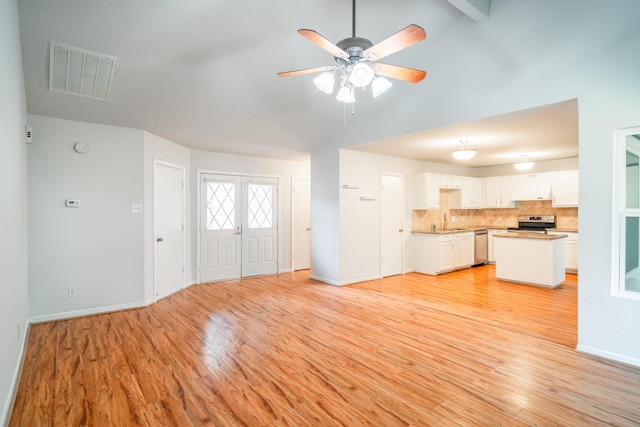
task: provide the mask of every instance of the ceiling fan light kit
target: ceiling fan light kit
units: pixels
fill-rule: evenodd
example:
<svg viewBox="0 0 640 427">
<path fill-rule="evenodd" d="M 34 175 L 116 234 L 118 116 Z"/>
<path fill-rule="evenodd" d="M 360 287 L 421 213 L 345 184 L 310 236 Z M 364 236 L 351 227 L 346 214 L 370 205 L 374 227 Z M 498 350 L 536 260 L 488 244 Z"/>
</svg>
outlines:
<svg viewBox="0 0 640 427">
<path fill-rule="evenodd" d="M 317 88 L 321 91 L 327 94 L 333 93 L 335 79 L 333 73 L 334 72 L 324 72 L 316 77 L 313 81 Z"/>
<path fill-rule="evenodd" d="M 282 77 L 320 72 L 324 72 L 313 80 L 317 88 L 327 94 L 332 94 L 335 83 L 334 73 L 338 71 L 342 73 L 340 81 L 340 88 L 336 99 L 346 103 L 355 103 L 355 88 L 364 88 L 371 85 L 374 99 L 393 86 L 385 77 L 415 83 L 423 80 L 426 75 L 425 71 L 376 62 L 376 61 L 410 46 L 426 38 L 425 30 L 414 24 L 410 25 L 375 45 L 366 38 L 356 37 L 355 24 L 355 13 L 356 1 L 353 0 L 353 33 L 351 37 L 342 40 L 334 44 L 315 31 L 306 29 L 299 29 L 299 33 L 333 56 L 335 61 L 339 65 L 317 67 L 299 70 L 277 73 Z"/>
<path fill-rule="evenodd" d="M 353 87 L 348 84 L 341 87 L 336 97 L 336 99 L 342 102 L 347 103 L 351 103 L 355 102 L 355 96 Z"/>
<path fill-rule="evenodd" d="M 468 141 L 460 141 L 460 148 L 457 150 L 452 152 L 453 157 L 458 160 L 469 160 L 473 158 L 477 153 L 477 149 L 472 149 L 468 147 Z"/>
</svg>

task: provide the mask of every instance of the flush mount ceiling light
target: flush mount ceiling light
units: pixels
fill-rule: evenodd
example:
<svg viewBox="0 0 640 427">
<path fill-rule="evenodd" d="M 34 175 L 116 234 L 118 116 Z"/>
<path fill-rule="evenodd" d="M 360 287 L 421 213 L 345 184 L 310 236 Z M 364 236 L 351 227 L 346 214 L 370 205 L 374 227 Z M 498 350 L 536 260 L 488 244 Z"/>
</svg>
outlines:
<svg viewBox="0 0 640 427">
<path fill-rule="evenodd" d="M 117 62 L 117 58 L 65 45 L 51 41 L 50 45 L 49 72 L 49 90 L 105 101 L 108 99 Z"/>
<path fill-rule="evenodd" d="M 528 170 L 532 168 L 534 164 L 533 162 L 529 161 L 527 156 L 528 155 L 525 154 L 521 155 L 520 160 L 519 162 L 514 164 L 514 167 L 519 170 Z"/>
<path fill-rule="evenodd" d="M 381 63 L 376 61 L 410 46 L 426 38 L 425 30 L 414 24 L 410 25 L 393 35 L 375 45 L 367 39 L 355 36 L 355 11 L 356 1 L 352 0 L 353 12 L 352 17 L 353 35 L 334 44 L 315 31 L 307 29 L 297 30 L 300 34 L 333 56 L 337 65 L 331 65 L 277 73 L 281 77 L 323 72 L 313 80 L 317 88 L 328 95 L 333 93 L 335 80 L 334 73 L 339 72 L 340 79 L 337 100 L 347 103 L 355 103 L 355 89 L 360 88 L 364 89 L 371 84 L 374 99 L 393 86 L 385 77 L 415 83 L 423 80 L 426 75 L 425 71 Z"/>
<path fill-rule="evenodd" d="M 477 149 L 470 149 L 468 146 L 468 141 L 460 141 L 460 148 L 457 150 L 452 152 L 453 157 L 458 160 L 469 160 L 474 157 L 477 153 Z"/>
</svg>

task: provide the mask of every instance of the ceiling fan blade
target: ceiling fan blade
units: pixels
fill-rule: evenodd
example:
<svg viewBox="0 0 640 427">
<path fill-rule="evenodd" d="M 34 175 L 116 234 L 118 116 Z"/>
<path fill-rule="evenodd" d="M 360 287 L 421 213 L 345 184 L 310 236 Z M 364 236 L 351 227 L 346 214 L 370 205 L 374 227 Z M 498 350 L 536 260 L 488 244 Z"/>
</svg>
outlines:
<svg viewBox="0 0 640 427">
<path fill-rule="evenodd" d="M 292 76 L 308 74 L 320 72 L 325 71 L 331 71 L 337 67 L 329 64 L 328 66 L 323 66 L 298 70 L 283 72 L 278 73 L 278 76 L 284 77 L 288 76 Z"/>
<path fill-rule="evenodd" d="M 412 24 L 403 29 L 384 40 L 376 44 L 363 52 L 363 56 L 373 61 L 381 59 L 425 39 L 426 35 L 424 29 L 414 24 Z"/>
<path fill-rule="evenodd" d="M 377 74 L 382 76 L 414 83 L 420 82 L 426 76 L 426 72 L 422 70 L 415 69 L 387 64 L 379 63 L 374 63 L 374 69 Z"/>
<path fill-rule="evenodd" d="M 314 30 L 304 29 L 299 29 L 298 32 L 305 37 L 321 48 L 335 57 L 339 57 L 345 59 L 349 59 L 349 54 L 342 49 L 325 38 Z"/>
</svg>

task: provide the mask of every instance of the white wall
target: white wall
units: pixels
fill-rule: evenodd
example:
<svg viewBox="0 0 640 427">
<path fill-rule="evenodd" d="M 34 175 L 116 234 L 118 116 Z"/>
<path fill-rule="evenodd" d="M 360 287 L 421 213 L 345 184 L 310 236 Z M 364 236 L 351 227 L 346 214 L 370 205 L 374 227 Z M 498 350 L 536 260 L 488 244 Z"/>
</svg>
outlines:
<svg viewBox="0 0 640 427">
<path fill-rule="evenodd" d="M 579 346 L 580 350 L 640 365 L 640 342 L 636 329 L 628 326 L 640 324 L 640 302 L 611 297 L 612 260 L 612 195 L 613 129 L 640 126 L 640 55 L 640 33 L 637 28 L 637 18 L 640 14 L 640 2 L 629 0 L 602 2 L 598 0 L 534 1 L 493 0 L 490 19 L 481 23 L 462 18 L 432 45 L 426 68 L 431 72 L 423 84 L 428 87 L 419 93 L 425 101 L 410 106 L 423 117 L 426 129 L 577 98 L 579 106 L 580 229 Z M 401 115 L 414 114 L 402 106 L 394 107 L 385 120 L 371 120 L 367 128 L 352 128 L 333 144 L 348 147 L 354 140 L 378 140 L 392 132 L 403 120 Z M 337 194 L 333 203 L 340 204 Z"/>
<path fill-rule="evenodd" d="M 20 45 L 17 4 L 16 0 L 0 0 L 0 50 L 3 54 L 0 69 L 0 194 L 1 203 L 0 214 L 0 426 L 6 422 L 16 388 L 26 336 L 28 311 L 27 306 L 27 190 L 26 145 L 24 141 L 24 133 L 26 122 L 26 105 Z"/>
<path fill-rule="evenodd" d="M 197 281 L 197 235 L 198 229 L 197 224 L 198 176 L 198 172 L 213 172 L 243 175 L 270 176 L 278 178 L 279 221 L 278 240 L 278 251 L 279 271 L 283 272 L 292 270 L 291 258 L 292 254 L 292 219 L 291 215 L 292 205 L 291 192 L 292 178 L 309 178 L 309 163 L 305 161 L 290 161 L 234 155 L 193 150 L 191 154 L 191 186 L 190 191 L 193 208 L 191 212 L 192 230 L 191 243 L 192 261 L 192 277 Z"/>
<path fill-rule="evenodd" d="M 148 304 L 155 300 L 154 287 L 154 213 L 153 209 L 154 205 L 154 164 L 155 160 L 167 162 L 184 167 L 185 173 L 185 285 L 190 285 L 194 283 L 194 277 L 190 268 L 192 254 L 190 249 L 192 246 L 191 219 L 192 202 L 190 189 L 191 185 L 190 163 L 191 153 L 189 149 L 147 132 L 144 132 L 144 190 L 145 198 L 144 202 L 145 210 L 144 244 L 145 260 L 144 267 L 145 277 L 144 290 L 145 300 Z"/>
<path fill-rule="evenodd" d="M 144 305 L 144 215 L 130 213 L 131 203 L 144 203 L 144 136 L 141 130 L 71 121 L 31 115 L 27 117 L 33 129 L 34 141 L 28 148 L 29 192 L 29 287 L 31 321 L 41 321 Z M 75 153 L 73 146 L 78 140 L 89 144 L 89 151 L 84 154 Z M 65 208 L 65 199 L 80 199 L 80 208 Z M 77 297 L 67 297 L 67 287 L 76 287 Z"/>
</svg>

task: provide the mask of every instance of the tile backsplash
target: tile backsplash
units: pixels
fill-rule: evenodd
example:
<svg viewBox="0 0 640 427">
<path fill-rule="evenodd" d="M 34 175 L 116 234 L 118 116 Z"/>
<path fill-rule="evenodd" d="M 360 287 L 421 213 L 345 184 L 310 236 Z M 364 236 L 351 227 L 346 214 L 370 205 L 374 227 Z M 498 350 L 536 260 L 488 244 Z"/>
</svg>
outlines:
<svg viewBox="0 0 640 427">
<path fill-rule="evenodd" d="M 443 228 L 445 215 L 448 228 L 480 226 L 484 227 L 517 227 L 517 215 L 556 215 L 557 228 L 568 230 L 578 230 L 578 208 L 553 208 L 551 200 L 537 201 L 520 201 L 517 208 L 457 209 L 449 209 L 449 190 L 440 190 L 440 210 L 412 210 L 412 231 L 429 231 L 434 223 L 439 228 Z"/>
</svg>

